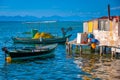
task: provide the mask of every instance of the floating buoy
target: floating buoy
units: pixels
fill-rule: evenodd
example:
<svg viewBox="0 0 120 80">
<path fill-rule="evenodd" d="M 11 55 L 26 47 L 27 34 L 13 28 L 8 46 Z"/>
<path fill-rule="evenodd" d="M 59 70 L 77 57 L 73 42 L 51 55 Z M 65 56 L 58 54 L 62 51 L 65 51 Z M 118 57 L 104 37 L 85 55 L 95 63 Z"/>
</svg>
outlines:
<svg viewBox="0 0 120 80">
<path fill-rule="evenodd" d="M 94 50 L 96 48 L 96 44 L 94 43 L 92 43 L 91 46 Z"/>
<path fill-rule="evenodd" d="M 9 63 L 13 60 L 12 59 L 11 57 L 6 57 L 6 62 Z"/>
</svg>

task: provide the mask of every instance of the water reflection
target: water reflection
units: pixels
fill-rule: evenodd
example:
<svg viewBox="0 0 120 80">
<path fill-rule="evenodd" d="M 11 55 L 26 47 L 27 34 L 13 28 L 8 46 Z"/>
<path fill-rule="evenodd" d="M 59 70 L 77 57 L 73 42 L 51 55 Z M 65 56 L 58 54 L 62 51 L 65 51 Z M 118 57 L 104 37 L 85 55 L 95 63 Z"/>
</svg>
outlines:
<svg viewBox="0 0 120 80">
<path fill-rule="evenodd" d="M 76 58 L 75 56 L 75 60 L 74 63 L 76 63 L 79 68 L 83 70 L 81 71 L 83 71 L 89 74 L 90 75 L 80 75 L 82 74 L 78 75 L 81 76 L 83 80 L 120 80 L 120 67 L 119 69 L 120 65 L 120 59 L 111 59 L 109 55 L 109 57 L 104 56 L 100 57 L 99 54 L 92 54 L 88 53 L 90 54 L 84 54 L 81 56 Z"/>
</svg>

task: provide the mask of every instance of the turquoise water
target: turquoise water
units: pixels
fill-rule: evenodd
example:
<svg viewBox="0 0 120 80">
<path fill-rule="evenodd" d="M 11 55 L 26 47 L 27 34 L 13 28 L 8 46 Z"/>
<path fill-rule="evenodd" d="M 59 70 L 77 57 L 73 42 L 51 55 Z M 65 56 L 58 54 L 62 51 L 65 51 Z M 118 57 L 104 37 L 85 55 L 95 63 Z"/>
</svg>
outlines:
<svg viewBox="0 0 120 80">
<path fill-rule="evenodd" d="M 65 44 L 59 44 L 57 48 L 55 50 L 53 54 L 54 54 L 54 57 L 40 60 L 35 60 L 20 62 L 16 62 L 8 63 L 6 64 L 4 60 L 4 54 L 0 49 L 0 79 L 3 80 L 82 80 L 82 76 L 86 75 L 88 76 L 90 75 L 86 73 L 81 70 L 74 62 L 74 58 L 67 58 L 66 53 L 67 55 L 65 48 Z M 13 44 L 12 40 L 11 39 L 12 36 L 23 36 L 22 32 L 28 32 L 32 29 L 34 28 L 39 29 L 40 32 L 48 32 L 59 35 L 59 36 L 62 35 L 61 30 L 59 30 L 63 27 L 68 28 L 66 27 L 71 27 L 74 29 L 69 33 L 72 33 L 73 34 L 71 38 L 69 39 L 71 40 L 75 38 L 77 34 L 75 33 L 80 32 L 82 32 L 83 28 L 82 27 L 82 23 L 80 22 L 65 22 L 47 23 L 43 23 L 35 25 L 31 24 L 24 24 L 24 22 L 0 22 L 0 48 L 4 46 L 18 46 L 22 44 Z M 29 34 L 25 35 L 24 33 L 24 36 L 32 36 Z M 21 45 L 23 46 L 28 46 L 30 45 Z"/>
<path fill-rule="evenodd" d="M 90 53 L 89 47 L 83 50 L 83 54 L 78 58 L 71 56 L 73 57 L 68 56 L 65 49 L 66 48 L 65 44 L 59 44 L 55 50 L 53 51 L 54 56 L 50 58 L 41 59 L 37 59 L 25 61 L 18 61 L 10 63 L 5 63 L 4 57 L 4 53 L 0 50 L 0 80 L 119 80 L 120 78 L 120 67 L 119 69 L 120 63 L 120 57 L 119 55 L 113 58 L 111 58 L 111 54 L 107 53 L 100 57 L 100 56 L 97 52 L 93 53 Z M 13 44 L 11 37 L 16 36 L 31 36 L 31 34 L 23 34 L 23 33 L 32 31 L 30 30 L 33 29 L 39 29 L 40 32 L 47 32 L 51 33 L 56 34 L 59 36 L 61 36 L 62 35 L 61 30 L 62 27 L 68 28 L 66 27 L 72 27 L 73 29 L 70 33 L 74 34 L 70 37 L 70 40 L 74 40 L 72 39 L 76 38 L 77 32 L 82 32 L 83 28 L 82 27 L 82 23 L 80 22 L 74 22 L 64 21 L 66 22 L 47 23 L 43 23 L 35 25 L 33 24 L 25 24 L 25 22 L 0 22 L 0 48 L 1 48 L 4 46 L 21 46 L 34 46 L 36 45 L 20 44 Z M 74 53 L 75 53 L 76 48 L 73 52 Z M 71 54 L 74 55 L 76 55 L 75 54 Z"/>
</svg>

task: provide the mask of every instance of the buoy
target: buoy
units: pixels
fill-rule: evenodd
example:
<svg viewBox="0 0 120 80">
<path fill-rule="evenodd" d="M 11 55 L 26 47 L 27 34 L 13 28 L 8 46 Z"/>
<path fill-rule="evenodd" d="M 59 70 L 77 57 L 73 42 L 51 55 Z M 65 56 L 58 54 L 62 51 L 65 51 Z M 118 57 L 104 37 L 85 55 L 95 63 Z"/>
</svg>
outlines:
<svg viewBox="0 0 120 80">
<path fill-rule="evenodd" d="M 96 48 L 96 44 L 94 43 L 92 43 L 91 46 L 94 50 Z"/>
<path fill-rule="evenodd" d="M 13 60 L 12 59 L 11 57 L 6 57 L 6 62 L 9 63 Z"/>
</svg>

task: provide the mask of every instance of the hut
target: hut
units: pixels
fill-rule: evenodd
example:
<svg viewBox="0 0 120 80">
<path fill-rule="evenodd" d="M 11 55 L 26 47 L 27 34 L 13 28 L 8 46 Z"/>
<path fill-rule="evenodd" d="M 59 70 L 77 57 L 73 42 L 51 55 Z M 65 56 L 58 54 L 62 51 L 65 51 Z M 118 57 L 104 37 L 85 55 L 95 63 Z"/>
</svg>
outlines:
<svg viewBox="0 0 120 80">
<path fill-rule="evenodd" d="M 104 16 L 93 20 L 87 21 L 83 23 L 83 28 L 84 30 L 82 31 L 89 33 L 93 33 L 96 39 L 98 39 L 100 41 L 101 45 L 103 45 L 116 46 L 115 42 L 117 41 L 120 35 L 120 21 L 119 23 L 120 19 L 120 16 L 111 16 L 110 19 L 110 21 L 108 17 Z"/>
<path fill-rule="evenodd" d="M 120 48 L 119 50 L 120 46 L 120 16 L 110 16 L 110 18 L 105 16 L 98 18 L 93 20 L 87 21 L 86 20 L 83 24 L 83 33 L 77 33 L 77 39 L 69 42 L 67 43 L 71 45 L 76 45 L 78 46 L 79 44 L 80 48 L 80 52 L 82 48 L 82 46 L 85 46 L 89 44 L 88 41 L 89 43 L 89 39 L 87 39 L 89 34 L 93 34 L 95 36 L 93 37 L 92 35 L 92 38 L 97 40 L 99 41 L 99 45 L 97 46 L 100 46 L 100 56 L 102 52 L 103 54 L 103 47 L 110 47 L 112 52 L 120 52 Z"/>
</svg>

